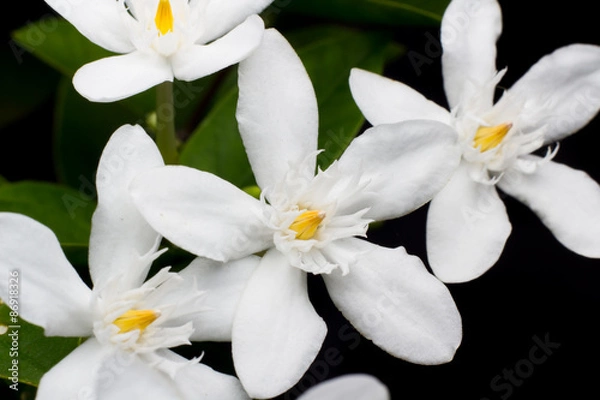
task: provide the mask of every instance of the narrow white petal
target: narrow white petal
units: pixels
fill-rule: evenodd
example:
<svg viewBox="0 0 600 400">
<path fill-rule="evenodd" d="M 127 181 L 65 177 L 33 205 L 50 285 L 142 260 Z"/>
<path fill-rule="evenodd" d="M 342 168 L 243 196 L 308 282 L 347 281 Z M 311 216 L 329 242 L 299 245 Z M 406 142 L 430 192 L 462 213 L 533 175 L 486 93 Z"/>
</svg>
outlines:
<svg viewBox="0 0 600 400">
<path fill-rule="evenodd" d="M 445 92 L 451 109 L 459 105 L 459 103 L 484 90 L 485 84 L 492 80 L 496 72 L 496 42 L 502 30 L 502 16 L 497 0 L 453 0 L 447 8 L 443 16 L 441 27 L 441 40 L 443 49 L 442 62 Z M 493 87 L 489 87 L 486 95 L 481 97 L 491 107 L 494 93 Z"/>
<path fill-rule="evenodd" d="M 73 25 L 86 37 L 94 43 L 108 50 L 119 53 L 127 53 L 136 49 L 130 39 L 130 33 L 127 22 L 127 18 L 132 18 L 127 12 L 122 2 L 112 1 L 84 0 L 45 0 L 52 8 Z"/>
<path fill-rule="evenodd" d="M 414 120 L 401 122 L 396 124 L 381 125 L 371 128 L 352 142 L 339 160 L 339 169 L 350 176 L 361 176 L 363 182 L 370 182 L 366 187 L 362 196 L 356 196 L 357 209 L 371 207 L 365 217 L 380 220 L 395 218 L 410 212 L 426 203 L 448 182 L 460 160 L 460 149 L 457 143 L 457 134 L 452 128 L 439 122 Z"/>
<path fill-rule="evenodd" d="M 40 381 L 36 397 L 37 400 L 82 399 L 97 399 L 97 385 L 103 378 L 100 376 L 99 371 L 106 360 L 112 357 L 113 353 L 110 347 L 101 345 L 95 338 L 91 338 L 78 347 L 66 357 L 47 372 Z"/>
<path fill-rule="evenodd" d="M 164 165 L 161 155 L 153 141 L 140 126 L 124 125 L 114 132 L 104 149 L 98 165 L 96 181 L 98 205 L 93 215 L 89 254 L 90 272 L 95 288 L 101 288 L 110 280 L 120 275 L 127 281 L 125 287 L 133 288 L 141 285 L 145 278 L 150 265 L 141 258 L 150 252 L 155 251 L 160 237 L 143 218 L 134 205 L 129 192 L 129 186 L 134 177 L 141 172 Z"/>
<path fill-rule="evenodd" d="M 517 172 L 512 172 L 499 182 L 499 187 L 508 194 L 520 200 L 534 211 L 555 236 L 564 246 L 581 255 L 593 258 L 600 258 L 600 186 L 586 173 L 555 162 L 549 162 L 542 165 L 532 174 L 525 174 Z M 539 162 L 539 157 L 530 156 Z"/>
<path fill-rule="evenodd" d="M 82 66 L 74 75 L 73 82 L 75 89 L 84 97 L 91 101 L 98 102 L 110 102 L 120 100 L 142 92 L 160 83 L 174 80 L 170 65 L 164 57 L 154 52 L 144 52 L 136 51 L 128 54 L 104 58 Z"/>
<path fill-rule="evenodd" d="M 264 23 L 260 17 L 253 15 L 224 36 L 208 44 L 195 44 L 181 48 L 172 58 L 173 73 L 177 79 L 185 81 L 192 81 L 219 71 L 248 57 L 259 45 L 264 31 Z"/>
<path fill-rule="evenodd" d="M 223 263 L 203 258 L 197 258 L 188 266 L 178 273 L 184 278 L 185 282 L 179 289 L 179 293 L 172 293 L 177 296 L 188 295 L 194 290 L 198 290 L 202 292 L 201 304 L 203 311 L 194 315 L 187 315 L 185 320 L 180 321 L 184 323 L 191 320 L 194 325 L 194 332 L 190 338 L 191 341 L 231 341 L 231 334 L 234 315 L 241 295 L 249 279 L 261 259 L 255 256 L 249 256 L 242 259 Z"/>
<path fill-rule="evenodd" d="M 600 46 L 577 44 L 561 48 L 542 58 L 518 81 L 507 91 L 494 108 L 498 120 L 509 121 L 515 118 L 519 129 L 526 133 L 541 128 L 545 128 L 545 143 L 553 143 L 577 131 L 588 123 L 600 109 Z"/>
<path fill-rule="evenodd" d="M 226 2 L 220 1 L 209 1 L 202 16 L 202 25 L 204 29 L 202 36 L 199 40 L 206 43 L 222 36 L 244 21 L 248 17 L 254 14 L 258 14 L 274 0 L 230 0 Z M 199 4 L 204 3 L 199 0 Z"/>
<path fill-rule="evenodd" d="M 4 284 L 0 285 L 0 298 L 8 303 L 9 298 L 9 277 L 15 277 L 16 270 L 16 279 L 10 282 L 18 286 L 19 296 L 19 312 L 21 317 L 30 322 L 44 328 L 46 336 L 89 336 L 92 331 L 91 310 L 90 312 L 91 291 L 80 278 L 65 256 L 55 235 L 51 230 L 34 220 L 23 215 L 11 213 L 0 213 L 0 275 L 6 279 Z"/>
<path fill-rule="evenodd" d="M 429 365 L 445 363 L 451 361 L 462 339 L 462 325 L 460 315 L 447 287 L 428 271 L 418 257 L 408 255 L 402 246 L 395 249 L 381 247 L 359 239 L 353 239 L 356 244 L 355 248 L 362 253 L 357 259 L 346 276 L 337 271 L 323 277 L 332 300 L 348 320 L 361 334 L 392 355 L 414 363 Z"/>
<path fill-rule="evenodd" d="M 236 115 L 244 144 L 258 185 L 264 189 L 279 183 L 292 164 L 297 165 L 317 150 L 318 126 L 317 100 L 311 82 L 301 61 L 291 46 L 283 36 L 274 29 L 270 29 L 265 32 L 262 44 L 251 56 L 239 64 L 239 84 L 240 92 Z"/>
<path fill-rule="evenodd" d="M 297 400 L 346 400 L 350 399 L 355 400 L 391 400 L 389 391 L 385 385 L 375 377 L 364 374 L 349 374 L 328 380 L 313 387 L 302 394 Z"/>
<path fill-rule="evenodd" d="M 250 279 L 240 301 L 234 322 L 232 346 L 234 362 L 237 374 L 247 392 L 254 398 L 271 398 L 283 393 L 299 381 L 317 355 L 325 337 L 327 329 L 324 322 L 315 311 L 308 298 L 306 276 L 304 271 L 290 266 L 285 256 L 277 250 L 273 249 L 266 253 L 258 267 Z"/>
<path fill-rule="evenodd" d="M 262 215 L 265 205 L 228 182 L 212 174 L 182 166 L 165 166 L 139 175 L 131 185 L 133 199 L 138 208 L 147 221 L 160 233 L 171 242 L 196 255 L 210 258 L 220 261 L 239 258 L 265 249 L 272 246 L 272 234 L 264 225 Z"/>
<path fill-rule="evenodd" d="M 504 204 L 500 199 L 494 186 L 481 184 L 472 180 L 469 175 L 466 166 L 462 165 L 449 183 L 431 202 L 428 209 L 426 237 L 428 260 L 436 276 L 445 282 L 460 282 L 469 281 L 478 277 L 489 269 L 499 258 L 510 233 L 511 227 Z"/>
<path fill-rule="evenodd" d="M 433 120 L 449 124 L 451 119 L 450 113 L 446 109 L 427 99 L 415 90 L 404 84 L 365 70 L 353 68 L 350 75 L 350 87 L 355 101 L 365 117 L 373 125 L 386 124 L 400 122 L 405 120 L 420 119 Z"/>
</svg>

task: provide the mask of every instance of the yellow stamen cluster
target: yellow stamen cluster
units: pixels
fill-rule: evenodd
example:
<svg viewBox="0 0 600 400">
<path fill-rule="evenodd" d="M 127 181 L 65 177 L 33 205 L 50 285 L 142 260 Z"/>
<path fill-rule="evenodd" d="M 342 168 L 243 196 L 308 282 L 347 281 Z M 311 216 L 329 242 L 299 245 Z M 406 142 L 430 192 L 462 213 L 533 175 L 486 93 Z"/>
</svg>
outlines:
<svg viewBox="0 0 600 400">
<path fill-rule="evenodd" d="M 325 213 L 321 211 L 317 210 L 310 210 L 304 212 L 297 217 L 296 218 L 289 227 L 292 230 L 296 232 L 296 239 L 305 240 L 311 239 L 315 234 L 319 226 L 325 217 Z"/>
<path fill-rule="evenodd" d="M 171 6 L 169 0 L 159 0 L 159 2 L 155 18 L 155 24 L 161 35 L 165 35 L 173 30 L 174 19 Z"/>
<path fill-rule="evenodd" d="M 512 127 L 512 123 L 504 123 L 499 125 L 493 126 L 480 126 L 475 135 L 473 143 L 473 147 L 478 149 L 482 152 L 492 149 L 499 145 Z"/>
<path fill-rule="evenodd" d="M 158 318 L 160 314 L 156 311 L 152 310 L 129 310 L 116 319 L 113 324 L 120 328 L 119 333 L 126 333 L 137 329 L 142 332 L 153 322 Z"/>
</svg>

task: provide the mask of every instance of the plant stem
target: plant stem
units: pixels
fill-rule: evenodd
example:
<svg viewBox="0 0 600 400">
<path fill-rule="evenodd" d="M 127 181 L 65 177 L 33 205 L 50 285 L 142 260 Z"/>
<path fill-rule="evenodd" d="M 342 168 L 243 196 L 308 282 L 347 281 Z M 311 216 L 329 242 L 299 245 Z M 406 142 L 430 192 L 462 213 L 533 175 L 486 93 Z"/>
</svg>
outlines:
<svg viewBox="0 0 600 400">
<path fill-rule="evenodd" d="M 178 160 L 178 154 L 177 149 L 178 143 L 175 134 L 175 112 L 173 104 L 173 82 L 166 81 L 157 86 L 156 107 L 156 115 L 157 119 L 156 132 L 156 143 L 163 157 L 165 164 L 177 164 Z"/>
</svg>

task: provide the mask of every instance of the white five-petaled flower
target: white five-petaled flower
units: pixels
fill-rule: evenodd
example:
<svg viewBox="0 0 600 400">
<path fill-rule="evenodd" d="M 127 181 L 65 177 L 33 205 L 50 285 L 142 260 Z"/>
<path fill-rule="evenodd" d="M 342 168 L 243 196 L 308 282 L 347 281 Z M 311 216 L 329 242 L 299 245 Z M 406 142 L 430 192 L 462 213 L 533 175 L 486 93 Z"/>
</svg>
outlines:
<svg viewBox="0 0 600 400">
<path fill-rule="evenodd" d="M 392 355 L 420 364 L 437 364 L 451 361 L 462 338 L 461 319 L 448 289 L 426 269 L 419 258 L 407 254 L 404 248 L 384 248 L 355 237 L 365 235 L 369 221 L 394 218 L 408 213 L 424 204 L 445 185 L 460 159 L 455 132 L 444 124 L 429 121 L 411 122 L 379 127 L 353 141 L 340 159 L 327 169 L 316 174 L 318 124 L 317 101 L 309 78 L 299 58 L 289 44 L 277 31 L 270 29 L 265 32 L 261 46 L 239 66 L 239 96 L 237 117 L 244 144 L 262 196 L 259 201 L 213 174 L 181 166 L 166 166 L 140 175 L 131 183 L 134 201 L 148 222 L 172 242 L 195 254 L 223 261 L 266 250 L 243 293 L 233 323 L 232 346 L 236 373 L 252 398 L 271 398 L 292 387 L 304 374 L 318 353 L 326 334 L 326 325 L 310 303 L 307 291 L 307 272 L 321 275 L 335 304 L 361 333 Z M 399 142 L 394 134 L 396 128 L 404 132 Z"/>
<path fill-rule="evenodd" d="M 548 146 L 584 127 L 600 109 L 600 46 L 576 44 L 561 48 L 541 59 L 494 104 L 495 89 L 505 71 L 497 72 L 495 64 L 496 50 L 495 43 L 501 32 L 501 13 L 497 0 L 452 0 L 443 17 L 441 31 L 443 76 L 445 91 L 451 112 L 439 106 L 404 84 L 358 69 L 352 71 L 350 82 L 354 98 L 369 122 L 375 126 L 413 119 L 428 119 L 443 122 L 456 128 L 463 148 L 462 162 L 450 182 L 431 202 L 427 221 L 427 247 L 428 259 L 435 274 L 445 282 L 460 282 L 475 279 L 489 269 L 500 257 L 511 228 L 504 204 L 499 197 L 495 186 L 529 206 L 562 244 L 576 253 L 589 257 L 600 258 L 600 186 L 585 173 L 552 161 L 557 149 Z M 545 147 L 545 156 L 531 154 Z"/>
<path fill-rule="evenodd" d="M 98 207 L 93 216 L 89 258 L 90 272 L 94 287 L 90 290 L 67 260 L 56 237 L 51 230 L 31 218 L 16 213 L 0 213 L 0 273 L 5 277 L 12 270 L 20 270 L 21 299 L 20 312 L 24 319 L 43 328 L 47 336 L 90 337 L 44 375 L 40 382 L 36 398 L 56 400 L 77 399 L 113 400 L 139 398 L 160 400 L 187 399 L 249 399 L 238 380 L 199 363 L 199 359 L 187 360 L 168 349 L 195 340 L 230 341 L 234 310 L 243 288 L 258 261 L 254 256 L 225 264 L 218 262 L 197 259 L 178 274 L 163 268 L 144 283 L 152 261 L 164 251 L 157 251 L 161 237 L 147 224 L 131 202 L 128 189 L 131 180 L 139 171 L 164 165 L 156 146 L 140 127 L 125 126 L 114 132 L 103 153 L 97 173 Z M 0 285 L 0 298 L 8 299 L 7 285 Z"/>
<path fill-rule="evenodd" d="M 273 0 L 45 0 L 49 5 L 73 25 L 92 42 L 119 55 L 106 58 L 85 65 L 77 71 L 73 79 L 74 86 L 80 94 L 92 101 L 107 102 L 119 100 L 144 91 L 158 84 L 175 78 L 185 81 L 192 81 L 211 74 L 242 60 L 256 48 L 260 42 L 264 29 L 263 20 L 257 15 Z"/>
</svg>

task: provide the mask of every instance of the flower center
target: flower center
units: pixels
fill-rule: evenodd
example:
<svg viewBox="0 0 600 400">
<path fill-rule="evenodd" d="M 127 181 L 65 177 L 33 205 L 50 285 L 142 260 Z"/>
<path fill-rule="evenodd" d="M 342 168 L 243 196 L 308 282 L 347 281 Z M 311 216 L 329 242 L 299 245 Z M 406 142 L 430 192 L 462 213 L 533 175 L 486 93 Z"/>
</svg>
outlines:
<svg viewBox="0 0 600 400">
<path fill-rule="evenodd" d="M 155 18 L 155 24 L 161 35 L 165 35 L 173 30 L 174 20 L 171 6 L 169 0 L 159 0 L 159 2 Z"/>
<path fill-rule="evenodd" d="M 500 144 L 508 132 L 512 127 L 512 123 L 504 123 L 494 126 L 480 126 L 477 131 L 474 138 L 473 143 L 473 147 L 480 150 L 481 153 L 494 148 Z"/>
<path fill-rule="evenodd" d="M 315 210 L 310 210 L 304 212 L 298 216 L 296 218 L 288 228 L 296 232 L 296 239 L 305 240 L 311 239 L 315 234 L 319 226 L 325 217 L 325 213 L 323 211 Z"/>
<path fill-rule="evenodd" d="M 129 310 L 114 320 L 113 324 L 120 328 L 119 333 L 126 333 L 137 329 L 142 332 L 153 322 L 160 316 L 160 312 L 153 310 Z"/>
</svg>

